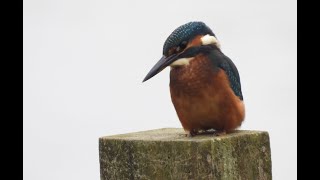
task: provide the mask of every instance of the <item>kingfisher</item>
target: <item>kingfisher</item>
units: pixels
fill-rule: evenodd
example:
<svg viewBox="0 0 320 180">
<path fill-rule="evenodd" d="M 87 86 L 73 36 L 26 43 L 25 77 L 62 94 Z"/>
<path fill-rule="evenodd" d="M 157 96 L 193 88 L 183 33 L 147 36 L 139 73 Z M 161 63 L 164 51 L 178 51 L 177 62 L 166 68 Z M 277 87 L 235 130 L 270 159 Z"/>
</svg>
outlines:
<svg viewBox="0 0 320 180">
<path fill-rule="evenodd" d="M 145 82 L 170 65 L 170 87 L 171 99 L 180 121 L 185 131 L 187 136 L 193 136 L 201 132 L 213 129 L 215 135 L 223 135 L 231 132 L 241 126 L 245 116 L 245 106 L 244 106 L 239 73 L 233 61 L 222 52 L 220 43 L 211 29 L 204 22 L 190 22 L 176 28 L 169 36 L 166 40 L 163 47 L 163 56 L 153 67 L 142 81 Z"/>
</svg>

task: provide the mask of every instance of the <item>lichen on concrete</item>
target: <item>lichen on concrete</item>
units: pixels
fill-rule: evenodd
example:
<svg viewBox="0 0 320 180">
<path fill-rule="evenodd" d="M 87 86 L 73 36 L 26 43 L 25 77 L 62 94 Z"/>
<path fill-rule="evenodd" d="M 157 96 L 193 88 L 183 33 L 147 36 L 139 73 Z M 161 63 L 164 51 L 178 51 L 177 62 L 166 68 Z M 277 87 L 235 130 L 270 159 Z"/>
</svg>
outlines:
<svg viewBox="0 0 320 180">
<path fill-rule="evenodd" d="M 234 179 L 251 180 L 268 180 L 272 179 L 271 170 L 271 156 L 268 133 L 256 131 L 239 131 L 223 136 L 216 137 L 210 134 L 191 137 L 185 137 L 183 130 L 174 128 L 161 129 L 113 136 L 101 137 L 99 141 L 100 168 L 101 180 L 120 179 L 202 179 L 232 180 Z"/>
</svg>

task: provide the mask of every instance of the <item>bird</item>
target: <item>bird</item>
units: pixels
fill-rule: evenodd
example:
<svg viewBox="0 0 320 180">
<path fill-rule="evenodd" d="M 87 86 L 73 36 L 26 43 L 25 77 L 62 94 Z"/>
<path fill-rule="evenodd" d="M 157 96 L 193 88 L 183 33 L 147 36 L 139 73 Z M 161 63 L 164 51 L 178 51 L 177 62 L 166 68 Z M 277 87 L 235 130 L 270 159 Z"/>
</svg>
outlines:
<svg viewBox="0 0 320 180">
<path fill-rule="evenodd" d="M 163 46 L 163 56 L 152 68 L 143 80 L 145 82 L 159 73 L 165 68 L 170 66 L 170 89 L 171 99 L 182 126 L 186 133 L 186 135 L 191 137 L 200 134 L 200 132 L 208 132 L 213 129 L 214 134 L 219 136 L 231 133 L 235 130 L 240 127 L 245 117 L 245 109 L 241 87 L 239 72 L 233 61 L 222 52 L 220 42 L 212 31 L 204 22 L 198 21 L 193 21 L 182 25 L 175 29 L 167 38 Z"/>
</svg>

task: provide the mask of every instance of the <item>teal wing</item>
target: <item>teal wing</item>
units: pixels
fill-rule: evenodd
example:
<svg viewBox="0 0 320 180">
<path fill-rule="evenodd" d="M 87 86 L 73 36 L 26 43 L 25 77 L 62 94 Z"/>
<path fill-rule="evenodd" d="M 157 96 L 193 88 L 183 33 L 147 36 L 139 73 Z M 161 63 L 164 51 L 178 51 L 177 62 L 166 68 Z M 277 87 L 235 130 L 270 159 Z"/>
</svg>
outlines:
<svg viewBox="0 0 320 180">
<path fill-rule="evenodd" d="M 232 61 L 231 59 L 224 55 L 223 62 L 221 62 L 219 67 L 225 71 L 227 75 L 230 82 L 231 87 L 235 94 L 242 100 L 243 100 L 243 96 L 242 94 L 240 78 L 239 73 L 235 65 Z"/>
<path fill-rule="evenodd" d="M 234 63 L 233 63 L 231 59 L 224 55 L 220 50 L 216 49 L 212 51 L 211 50 L 210 57 L 211 61 L 215 64 L 215 67 L 217 67 L 225 71 L 230 83 L 230 85 L 232 89 L 236 96 L 237 96 L 242 100 L 243 100 L 243 96 L 242 94 L 240 78 L 239 73 Z"/>
</svg>

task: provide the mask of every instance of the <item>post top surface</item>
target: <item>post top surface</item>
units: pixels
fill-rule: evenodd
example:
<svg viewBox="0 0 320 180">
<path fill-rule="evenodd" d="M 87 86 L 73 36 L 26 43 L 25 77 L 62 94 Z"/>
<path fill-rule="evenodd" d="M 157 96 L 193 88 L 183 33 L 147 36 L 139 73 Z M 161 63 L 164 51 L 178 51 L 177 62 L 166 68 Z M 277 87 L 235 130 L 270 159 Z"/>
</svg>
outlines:
<svg viewBox="0 0 320 180">
<path fill-rule="evenodd" d="M 241 130 L 238 130 L 232 133 L 220 136 L 215 136 L 211 133 L 209 133 L 197 135 L 193 137 L 187 137 L 185 136 L 186 134 L 183 129 L 179 128 L 161 128 L 163 129 L 159 129 L 144 131 L 136 132 L 124 134 L 114 135 L 101 137 L 100 140 L 122 140 L 127 141 L 125 140 L 132 141 L 136 140 L 141 141 L 204 141 L 213 140 L 213 141 L 217 140 L 217 141 L 230 138 L 237 138 L 245 136 L 250 136 L 254 135 L 258 136 L 263 134 L 267 134 L 268 136 L 268 132 L 264 131 Z"/>
</svg>

